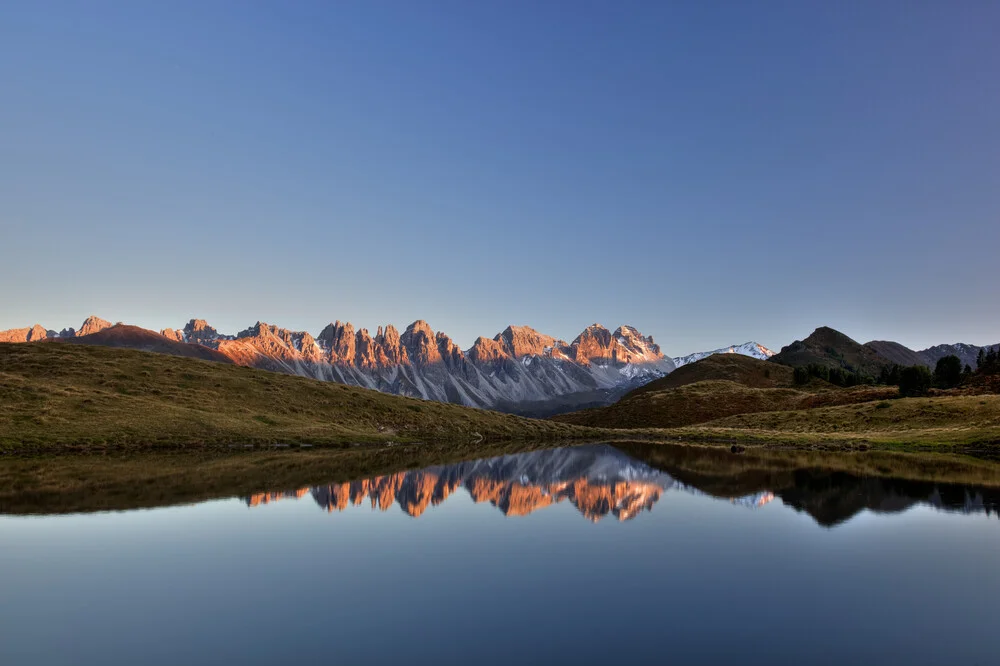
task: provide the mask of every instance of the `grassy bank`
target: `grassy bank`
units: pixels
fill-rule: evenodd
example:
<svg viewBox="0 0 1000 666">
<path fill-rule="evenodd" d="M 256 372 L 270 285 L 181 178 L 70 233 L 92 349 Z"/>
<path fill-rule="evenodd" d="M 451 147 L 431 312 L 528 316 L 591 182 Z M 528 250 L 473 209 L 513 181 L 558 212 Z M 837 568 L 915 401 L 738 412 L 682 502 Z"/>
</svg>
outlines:
<svg viewBox="0 0 1000 666">
<path fill-rule="evenodd" d="M 163 450 L 150 452 L 116 451 L 104 454 L 57 455 L 47 454 L 11 457 L 0 462 L 0 513 L 24 514 L 85 512 L 159 507 L 246 495 L 264 491 L 289 490 L 306 486 L 342 482 L 405 470 L 478 458 L 490 457 L 544 448 L 546 443 L 509 441 L 495 444 L 458 444 L 451 442 L 352 447 L 348 449 L 276 449 L 269 447 L 246 449 Z"/>
<path fill-rule="evenodd" d="M 235 444 L 289 443 L 334 446 L 343 444 L 427 441 L 486 442 L 513 440 L 546 440 L 601 436 L 598 432 L 559 423 L 521 418 L 488 411 L 391 395 L 370 390 L 247 368 L 131 350 L 53 343 L 39 344 L 0 344 L 0 452 L 78 451 L 213 447 Z"/>
</svg>

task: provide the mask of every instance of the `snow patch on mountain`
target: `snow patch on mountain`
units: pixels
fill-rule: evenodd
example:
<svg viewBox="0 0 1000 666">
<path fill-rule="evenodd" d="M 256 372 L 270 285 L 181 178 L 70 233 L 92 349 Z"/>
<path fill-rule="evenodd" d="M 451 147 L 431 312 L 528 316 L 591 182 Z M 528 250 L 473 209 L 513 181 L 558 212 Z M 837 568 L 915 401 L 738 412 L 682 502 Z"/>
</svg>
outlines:
<svg viewBox="0 0 1000 666">
<path fill-rule="evenodd" d="M 766 360 L 777 353 L 753 341 L 750 341 L 742 344 L 703 352 L 698 352 L 682 357 L 676 357 L 672 359 L 676 367 L 680 367 L 698 361 L 711 355 L 717 354 L 730 353 L 743 355 L 762 360 Z"/>
</svg>

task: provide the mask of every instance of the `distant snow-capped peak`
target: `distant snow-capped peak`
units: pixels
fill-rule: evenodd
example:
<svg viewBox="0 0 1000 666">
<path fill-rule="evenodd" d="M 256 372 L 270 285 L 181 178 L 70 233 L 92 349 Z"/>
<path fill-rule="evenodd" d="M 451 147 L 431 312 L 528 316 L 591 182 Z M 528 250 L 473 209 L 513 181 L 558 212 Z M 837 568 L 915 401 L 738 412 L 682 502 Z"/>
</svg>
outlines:
<svg viewBox="0 0 1000 666">
<path fill-rule="evenodd" d="M 766 360 L 777 353 L 753 341 L 742 344 L 703 352 L 697 352 L 686 356 L 673 358 L 674 364 L 678 367 L 692 363 L 714 354 L 720 354 L 727 353 L 738 354 L 755 358 L 762 360 Z"/>
</svg>

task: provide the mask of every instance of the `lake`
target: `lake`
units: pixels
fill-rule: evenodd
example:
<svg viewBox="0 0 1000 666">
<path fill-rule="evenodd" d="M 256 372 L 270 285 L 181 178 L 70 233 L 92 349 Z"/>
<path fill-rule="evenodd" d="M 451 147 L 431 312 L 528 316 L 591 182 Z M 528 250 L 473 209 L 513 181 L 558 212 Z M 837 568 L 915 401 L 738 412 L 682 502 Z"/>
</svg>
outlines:
<svg viewBox="0 0 1000 666">
<path fill-rule="evenodd" d="M 769 458 L 682 447 L 601 444 L 541 450 L 357 478 L 353 481 L 273 488 L 192 504 L 126 511 L 48 515 L 43 502 L 32 515 L 0 516 L 0 664 L 281 664 L 301 661 L 426 664 L 603 663 L 882 664 L 1000 664 L 1000 490 L 995 486 L 907 478 L 889 471 L 862 474 L 867 458 Z"/>
</svg>

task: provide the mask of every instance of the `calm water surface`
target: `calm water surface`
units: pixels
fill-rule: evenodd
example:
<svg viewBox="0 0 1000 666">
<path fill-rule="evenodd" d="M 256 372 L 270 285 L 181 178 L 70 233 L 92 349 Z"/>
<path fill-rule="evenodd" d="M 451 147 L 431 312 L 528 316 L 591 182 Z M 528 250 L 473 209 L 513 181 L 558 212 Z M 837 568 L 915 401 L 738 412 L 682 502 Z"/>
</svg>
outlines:
<svg viewBox="0 0 1000 666">
<path fill-rule="evenodd" d="M 653 466 L 608 445 L 541 451 L 314 487 L 267 489 L 249 496 L 153 510 L 59 516 L 0 516 L 0 664 L 282 664 L 297 661 L 436 664 L 613 663 L 639 659 L 646 663 L 841 664 L 1000 664 L 1000 493 L 982 488 L 923 484 L 795 469 L 737 480 L 728 470 L 713 474 L 711 463 Z"/>
</svg>

